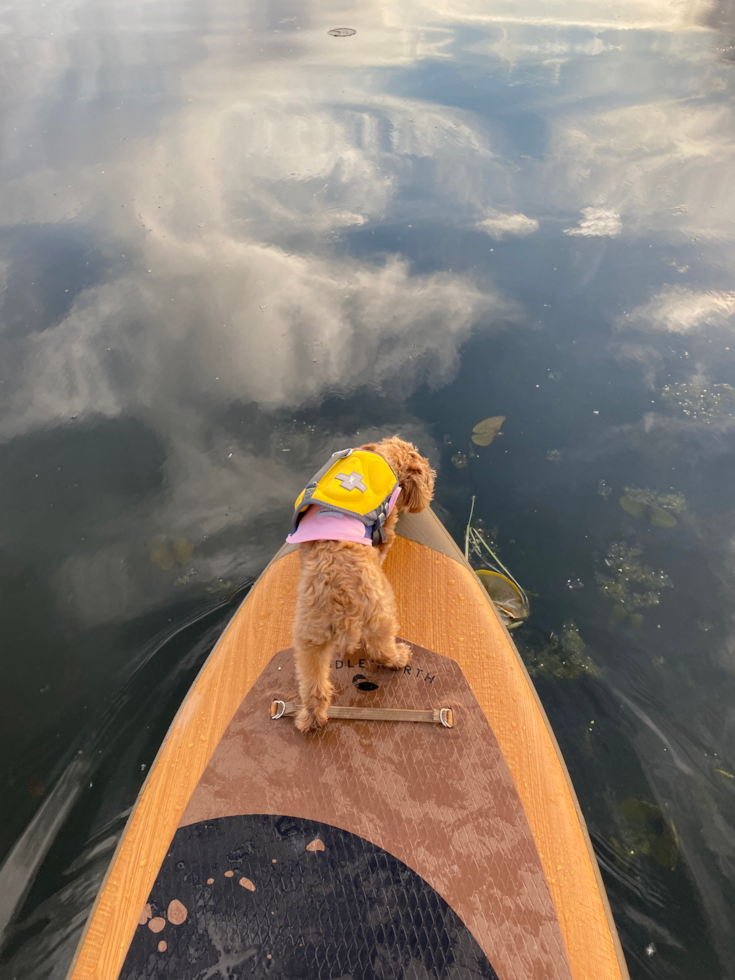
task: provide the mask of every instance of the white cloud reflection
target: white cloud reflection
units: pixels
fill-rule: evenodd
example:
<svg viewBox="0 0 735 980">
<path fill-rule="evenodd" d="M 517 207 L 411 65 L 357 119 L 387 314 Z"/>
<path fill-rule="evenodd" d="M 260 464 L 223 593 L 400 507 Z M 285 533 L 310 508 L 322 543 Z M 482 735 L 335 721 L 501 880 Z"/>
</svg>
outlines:
<svg viewBox="0 0 735 980">
<path fill-rule="evenodd" d="M 688 334 L 707 327 L 726 325 L 735 313 L 735 292 L 718 290 L 698 291 L 679 285 L 665 287 L 647 302 L 637 307 L 628 314 L 618 318 L 617 323 L 619 327 L 633 325 L 659 331 L 678 334 Z"/>
<path fill-rule="evenodd" d="M 326 42 L 321 32 L 293 39 L 304 59 L 231 62 L 214 50 L 183 75 L 181 102 L 151 137 L 117 136 L 105 161 L 80 168 L 46 164 L 2 185 L 0 203 L 5 225 L 22 228 L 62 221 L 93 225 L 104 215 L 100 244 L 111 265 L 106 280 L 81 290 L 59 324 L 14 342 L 14 369 L 7 379 L 8 409 L 0 424 L 5 439 L 48 427 L 101 418 L 139 417 L 166 442 L 165 489 L 144 508 L 97 529 L 97 550 L 66 556 L 51 576 L 63 607 L 84 626 L 128 618 L 167 600 L 172 583 L 146 558 L 142 542 L 173 533 L 195 541 L 196 586 L 230 577 L 239 580 L 262 565 L 275 543 L 243 546 L 236 533 L 282 511 L 286 533 L 289 509 L 302 477 L 293 459 L 274 446 L 270 454 L 254 454 L 212 422 L 228 405 L 256 402 L 265 413 L 298 408 L 332 392 L 365 388 L 406 397 L 424 383 L 438 387 L 454 376 L 461 347 L 478 324 L 490 325 L 517 315 L 514 305 L 493 287 L 449 271 L 416 272 L 400 254 L 351 257 L 343 245 L 343 233 L 400 215 L 404 188 L 429 180 L 436 221 L 453 220 L 457 208 L 476 209 L 475 190 L 483 174 L 503 173 L 488 145 L 487 134 L 466 111 L 373 91 L 373 80 L 339 67 L 315 73 L 309 62 Z M 316 432 L 303 464 L 307 476 L 331 444 Z M 203 559 L 200 543 L 228 529 L 231 542 Z M 250 42 L 251 54 L 264 43 L 262 34 Z M 405 58 L 389 45 L 382 56 Z M 416 429 L 415 438 L 430 446 L 425 432 Z"/>
<path fill-rule="evenodd" d="M 507 237 L 524 237 L 539 230 L 539 221 L 528 217 L 520 212 L 512 213 L 504 213 L 491 209 L 487 216 L 477 223 L 477 228 L 495 239 L 500 240 Z"/>
<path fill-rule="evenodd" d="M 590 206 L 581 209 L 583 217 L 576 226 L 564 230 L 564 234 L 569 236 L 610 237 L 615 237 L 619 235 L 622 229 L 621 216 L 615 211 L 607 208 Z"/>
</svg>

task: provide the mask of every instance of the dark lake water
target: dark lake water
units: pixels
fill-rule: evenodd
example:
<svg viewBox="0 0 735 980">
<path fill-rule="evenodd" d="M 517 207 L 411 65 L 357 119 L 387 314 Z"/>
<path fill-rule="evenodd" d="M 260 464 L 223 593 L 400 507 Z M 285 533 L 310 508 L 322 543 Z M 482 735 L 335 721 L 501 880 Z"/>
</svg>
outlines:
<svg viewBox="0 0 735 980">
<path fill-rule="evenodd" d="M 633 978 L 735 978 L 735 142 L 735 5 L 655 0 L 519 0 L 335 4 L 104 0 L 14 1 L 0 11 L 0 319 L 2 660 L 0 878 L 3 978 L 61 979 L 133 801 L 175 710 L 229 617 L 288 530 L 292 500 L 331 450 L 399 431 L 429 454 L 439 470 L 436 510 L 461 540 L 472 499 L 504 562 L 531 594 L 532 618 L 515 634 L 556 732 L 586 816 Z M 503 436 L 484 449 L 469 439 L 478 420 L 503 414 Z"/>
</svg>

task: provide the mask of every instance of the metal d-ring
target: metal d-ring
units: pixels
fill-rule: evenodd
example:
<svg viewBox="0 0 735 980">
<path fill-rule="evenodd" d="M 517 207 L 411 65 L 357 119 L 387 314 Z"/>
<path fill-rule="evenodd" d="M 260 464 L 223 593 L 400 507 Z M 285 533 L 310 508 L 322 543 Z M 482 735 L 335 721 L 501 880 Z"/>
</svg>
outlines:
<svg viewBox="0 0 735 980">
<path fill-rule="evenodd" d="M 453 725 L 449 718 L 451 710 L 450 708 L 441 708 L 439 715 L 441 723 L 444 727 L 452 729 Z"/>
<path fill-rule="evenodd" d="M 272 706 L 277 708 L 277 714 L 271 714 L 271 719 L 276 720 L 282 717 L 285 712 L 286 708 L 286 703 L 282 700 L 274 700 Z"/>
</svg>

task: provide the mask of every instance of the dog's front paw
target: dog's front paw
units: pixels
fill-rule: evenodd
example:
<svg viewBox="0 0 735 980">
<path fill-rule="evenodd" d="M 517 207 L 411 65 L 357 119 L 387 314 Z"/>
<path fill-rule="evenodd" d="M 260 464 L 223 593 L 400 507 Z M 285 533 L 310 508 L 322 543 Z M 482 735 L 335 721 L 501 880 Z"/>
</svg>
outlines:
<svg viewBox="0 0 735 980">
<path fill-rule="evenodd" d="M 398 671 L 404 669 L 407 665 L 411 663 L 413 651 L 411 647 L 404 643 L 395 643 L 395 653 L 388 659 L 381 661 L 382 666 Z"/>
<path fill-rule="evenodd" d="M 320 730 L 326 726 L 328 719 L 328 704 L 320 702 L 313 703 L 302 705 L 296 715 L 295 722 L 296 728 L 303 734 Z"/>
</svg>

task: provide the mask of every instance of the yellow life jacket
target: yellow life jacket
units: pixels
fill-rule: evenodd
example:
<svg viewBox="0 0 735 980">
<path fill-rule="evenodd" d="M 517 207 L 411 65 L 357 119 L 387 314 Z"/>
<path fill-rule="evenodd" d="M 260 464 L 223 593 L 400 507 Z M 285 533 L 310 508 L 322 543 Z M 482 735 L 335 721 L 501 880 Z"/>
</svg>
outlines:
<svg viewBox="0 0 735 980">
<path fill-rule="evenodd" d="M 388 515 L 391 497 L 398 484 L 397 476 L 383 457 L 373 451 L 347 449 L 334 453 L 327 462 L 312 478 L 296 500 L 293 526 L 295 532 L 301 518 L 309 506 L 318 504 L 340 513 L 357 518 L 371 530 L 373 545 L 385 540 L 383 526 Z"/>
</svg>

